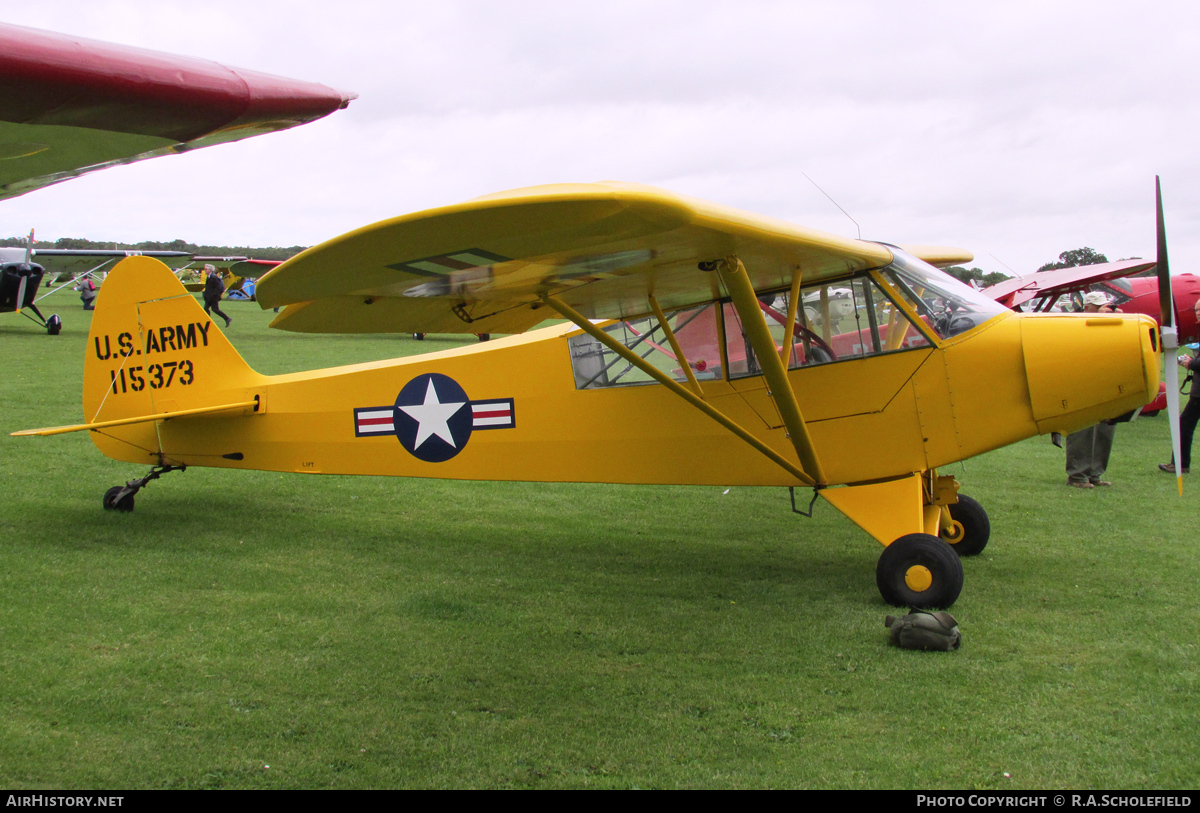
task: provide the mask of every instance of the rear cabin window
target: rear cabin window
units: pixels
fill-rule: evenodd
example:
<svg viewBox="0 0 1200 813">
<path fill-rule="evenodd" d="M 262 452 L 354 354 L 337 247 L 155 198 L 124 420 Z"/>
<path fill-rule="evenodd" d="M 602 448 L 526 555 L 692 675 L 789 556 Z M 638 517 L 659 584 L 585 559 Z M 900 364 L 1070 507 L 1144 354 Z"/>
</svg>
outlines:
<svg viewBox="0 0 1200 813">
<path fill-rule="evenodd" d="M 715 304 L 675 311 L 665 315 L 696 378 L 700 381 L 722 379 L 722 365 Z M 587 389 L 656 383 L 651 377 L 585 333 L 569 339 L 576 389 Z M 674 380 L 685 382 L 687 377 L 656 317 L 652 316 L 622 321 L 605 328 L 605 332 Z"/>
</svg>

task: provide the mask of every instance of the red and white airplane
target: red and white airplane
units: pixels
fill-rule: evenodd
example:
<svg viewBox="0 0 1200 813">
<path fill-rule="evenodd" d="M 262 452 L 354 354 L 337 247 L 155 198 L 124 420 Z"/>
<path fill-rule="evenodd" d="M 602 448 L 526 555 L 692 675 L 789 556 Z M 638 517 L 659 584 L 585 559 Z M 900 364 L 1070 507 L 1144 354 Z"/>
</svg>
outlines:
<svg viewBox="0 0 1200 813">
<path fill-rule="evenodd" d="M 1051 270 L 1005 280 L 982 291 L 1012 310 L 1031 312 L 1049 312 L 1064 297 L 1073 297 L 1090 290 L 1102 290 L 1123 313 L 1138 313 L 1161 319 L 1157 276 L 1141 276 L 1155 271 L 1156 261 L 1135 259 L 1115 262 Z M 1200 327 L 1197 323 L 1195 305 L 1200 296 L 1200 276 L 1193 274 L 1179 274 L 1172 277 L 1172 289 L 1180 343 L 1200 342 Z"/>
</svg>

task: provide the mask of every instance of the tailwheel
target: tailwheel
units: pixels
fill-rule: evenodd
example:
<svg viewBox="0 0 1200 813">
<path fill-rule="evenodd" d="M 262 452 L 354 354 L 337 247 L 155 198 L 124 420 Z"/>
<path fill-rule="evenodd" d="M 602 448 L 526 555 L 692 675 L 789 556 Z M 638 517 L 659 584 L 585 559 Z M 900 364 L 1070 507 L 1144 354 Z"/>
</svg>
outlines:
<svg viewBox="0 0 1200 813">
<path fill-rule="evenodd" d="M 990 535 L 990 522 L 987 514 L 979 502 L 965 495 L 958 495 L 958 502 L 949 506 L 952 522 L 950 527 L 943 527 L 940 532 L 941 538 L 952 546 L 955 552 L 960 556 L 971 556 L 979 554 L 987 545 Z"/>
<path fill-rule="evenodd" d="M 877 584 L 884 601 L 895 606 L 908 606 L 915 609 L 949 608 L 956 601 L 963 586 L 964 576 L 961 562 L 951 545 L 937 537 L 922 532 L 901 536 L 885 549 L 877 565 Z"/>
<path fill-rule="evenodd" d="M 62 319 L 56 314 L 52 314 L 46 321 L 46 327 L 48 335 L 59 335 L 62 328 Z"/>
<path fill-rule="evenodd" d="M 134 508 L 134 496 L 151 481 L 158 479 L 164 474 L 174 471 L 185 471 L 187 466 L 163 465 L 153 467 L 145 477 L 129 481 L 123 486 L 114 486 L 105 493 L 103 500 L 103 506 L 105 510 L 114 510 L 124 512 L 132 512 Z"/>
<path fill-rule="evenodd" d="M 132 512 L 134 509 L 134 491 L 126 486 L 114 486 L 105 493 L 103 500 L 103 506 L 105 510 L 114 510 L 122 512 Z"/>
</svg>

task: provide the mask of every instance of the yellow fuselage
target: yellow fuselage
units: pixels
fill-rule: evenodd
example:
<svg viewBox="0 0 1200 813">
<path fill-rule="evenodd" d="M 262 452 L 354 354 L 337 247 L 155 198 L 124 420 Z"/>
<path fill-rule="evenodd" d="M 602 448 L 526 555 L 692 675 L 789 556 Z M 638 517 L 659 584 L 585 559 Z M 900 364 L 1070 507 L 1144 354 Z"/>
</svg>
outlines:
<svg viewBox="0 0 1200 813">
<path fill-rule="evenodd" d="M 91 432 L 97 445 L 107 456 L 128 461 L 315 473 L 384 475 L 486 480 L 668 484 L 797 485 L 795 477 L 659 384 L 576 390 L 567 338 L 580 332 L 567 324 L 487 343 L 415 357 L 279 376 L 262 376 L 249 369 L 190 296 L 147 301 L 144 291 L 109 287 L 94 327 L 85 384 L 85 415 L 93 421 L 259 399 L 259 410 L 177 418 Z M 1004 314 L 936 346 L 793 370 L 787 373 L 831 485 L 875 481 L 933 469 L 1043 432 L 1075 430 L 1145 404 L 1158 390 L 1158 371 L 1153 320 L 1142 317 L 1027 316 Z M 454 454 L 445 460 L 423 460 L 404 446 L 395 432 L 360 423 L 359 414 L 386 414 L 406 385 L 430 372 L 454 380 L 480 416 L 499 403 L 499 424 L 458 431 Z M 762 376 L 702 382 L 704 399 L 783 456 L 795 456 Z M 177 368 L 181 376 L 168 386 L 133 386 L 134 373 L 145 380 L 150 361 Z M 198 325 L 191 339 L 168 344 L 161 328 Z M 138 350 L 127 357 L 117 351 L 122 323 Z M 181 386 L 185 361 L 191 381 Z"/>
</svg>

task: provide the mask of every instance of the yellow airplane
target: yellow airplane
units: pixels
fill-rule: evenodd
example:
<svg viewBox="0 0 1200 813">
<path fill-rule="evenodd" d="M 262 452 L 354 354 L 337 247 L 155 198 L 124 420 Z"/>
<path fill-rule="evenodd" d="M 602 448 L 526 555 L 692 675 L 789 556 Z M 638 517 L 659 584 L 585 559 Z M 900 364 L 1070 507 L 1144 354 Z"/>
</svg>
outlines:
<svg viewBox="0 0 1200 813">
<path fill-rule="evenodd" d="M 257 290 L 261 308 L 285 307 L 272 326 L 294 331 L 516 333 L 501 340 L 408 358 L 276 376 L 253 372 L 168 268 L 149 258 L 127 258 L 110 273 L 99 295 L 84 366 L 84 424 L 15 434 L 49 434 L 87 430 L 100 451 L 116 460 L 154 465 L 148 476 L 108 490 L 104 507 L 132 511 L 134 494 L 150 480 L 184 466 L 483 480 L 810 487 L 885 546 L 877 567 L 877 585 L 887 603 L 917 607 L 950 607 L 964 585 L 960 556 L 978 553 L 989 540 L 988 514 L 941 467 L 1041 433 L 1074 431 L 1146 404 L 1159 389 L 1159 329 L 1149 316 L 1017 315 L 933 266 L 968 261 L 972 255 L 957 249 L 888 245 L 844 238 L 643 186 L 605 182 L 517 190 L 369 225 L 304 252 L 262 277 Z M 567 323 L 529 330 L 557 316 Z"/>
<path fill-rule="evenodd" d="M 176 271 L 188 292 L 202 292 L 205 288 L 205 271 L 210 265 L 218 272 L 225 286 L 225 292 L 227 296 L 236 292 L 243 292 L 242 298 L 249 299 L 250 295 L 243 293 L 248 290 L 252 296 L 258 278 L 279 265 L 282 261 L 253 259 L 242 256 L 230 257 L 200 256 L 190 257 L 191 262 Z M 248 282 L 252 283 L 249 288 L 245 287 Z"/>
</svg>

